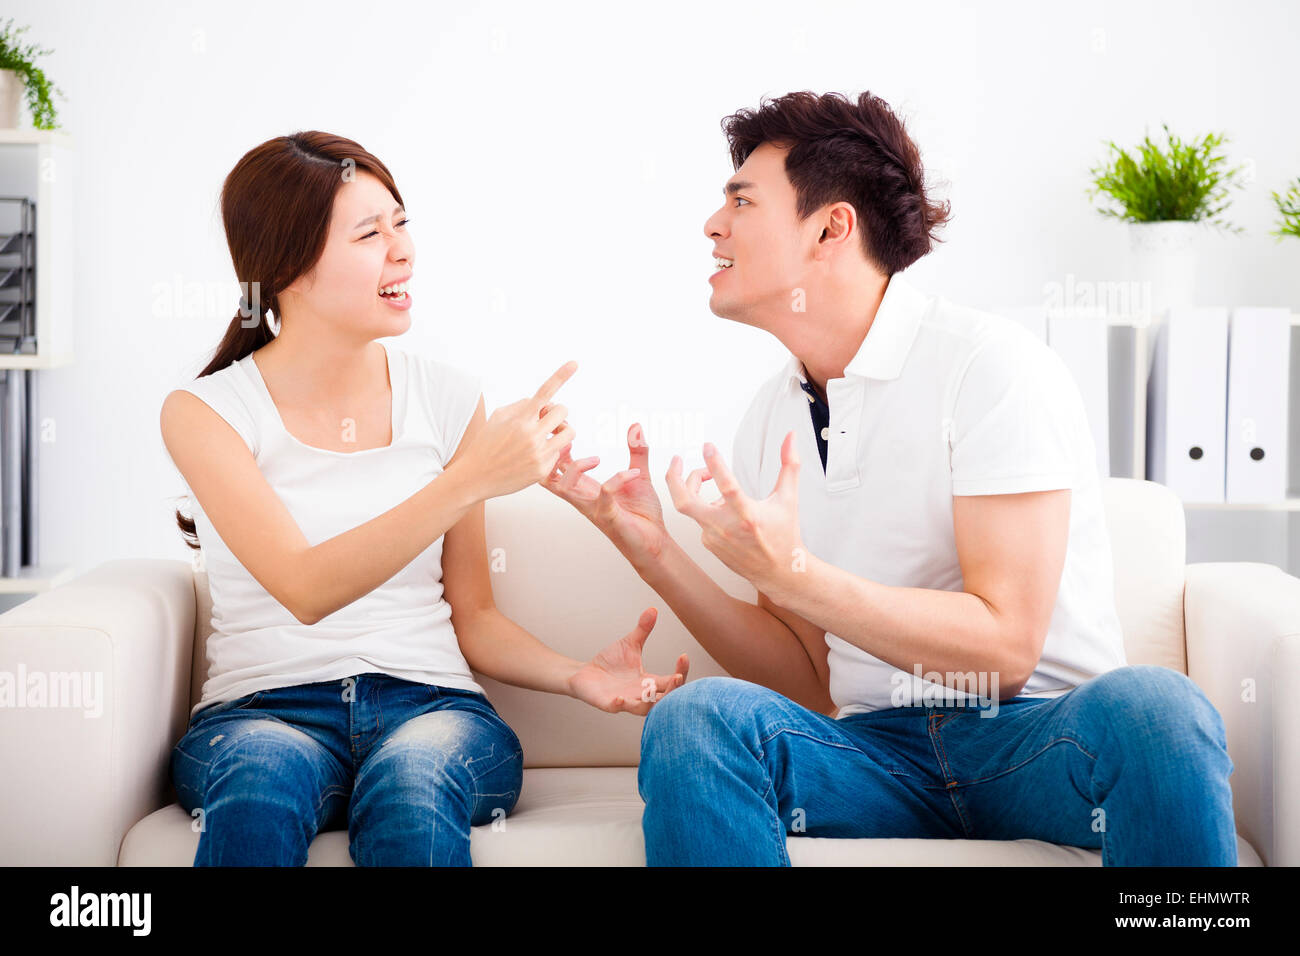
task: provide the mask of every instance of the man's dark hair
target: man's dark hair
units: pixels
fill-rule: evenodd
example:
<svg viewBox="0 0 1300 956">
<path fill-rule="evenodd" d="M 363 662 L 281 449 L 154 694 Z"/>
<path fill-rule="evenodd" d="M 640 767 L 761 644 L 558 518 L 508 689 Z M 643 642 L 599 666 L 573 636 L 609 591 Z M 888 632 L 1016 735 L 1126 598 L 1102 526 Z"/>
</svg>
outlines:
<svg viewBox="0 0 1300 956">
<path fill-rule="evenodd" d="M 865 91 L 854 101 L 839 93 L 817 94 L 805 90 L 762 100 L 757 110 L 742 109 L 721 121 L 735 169 L 764 141 L 789 150 L 785 158 L 785 171 L 798 197 L 797 213 L 800 221 L 831 202 L 847 201 L 857 211 L 865 256 L 881 273 L 892 276 L 928 253 L 937 239 L 932 232 L 950 219 L 950 203 L 927 200 L 920 152 L 886 101 Z"/>
</svg>

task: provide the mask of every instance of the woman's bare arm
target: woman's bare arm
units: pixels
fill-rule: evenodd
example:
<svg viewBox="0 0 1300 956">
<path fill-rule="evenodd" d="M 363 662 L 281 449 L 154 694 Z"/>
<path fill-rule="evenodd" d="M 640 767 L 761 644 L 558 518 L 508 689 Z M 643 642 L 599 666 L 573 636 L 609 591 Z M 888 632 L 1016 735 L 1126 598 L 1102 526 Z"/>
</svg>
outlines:
<svg viewBox="0 0 1300 956">
<path fill-rule="evenodd" d="M 300 622 L 311 625 L 360 598 L 393 577 L 471 509 L 477 498 L 468 476 L 449 468 L 396 507 L 355 528 L 311 547 L 287 508 L 259 470 L 250 451 L 235 430 L 200 398 L 183 389 L 168 394 L 159 417 L 163 440 L 172 459 L 218 534 L 249 573 Z"/>
</svg>

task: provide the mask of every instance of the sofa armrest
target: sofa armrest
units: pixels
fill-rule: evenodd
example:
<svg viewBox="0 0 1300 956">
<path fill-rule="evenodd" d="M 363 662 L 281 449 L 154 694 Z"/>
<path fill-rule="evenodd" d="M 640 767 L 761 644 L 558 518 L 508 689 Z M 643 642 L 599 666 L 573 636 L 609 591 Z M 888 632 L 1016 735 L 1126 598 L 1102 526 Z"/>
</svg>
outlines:
<svg viewBox="0 0 1300 956">
<path fill-rule="evenodd" d="M 1230 779 L 1238 831 L 1257 849 L 1267 866 L 1300 866 L 1300 713 L 1293 704 L 1294 691 L 1300 684 L 1300 580 L 1269 564 L 1248 561 L 1187 564 L 1184 599 L 1189 677 L 1204 691 L 1223 717 L 1234 771 Z"/>
<path fill-rule="evenodd" d="M 0 681 L 9 680 L 9 695 L 0 708 L 0 767 L 6 779 L 0 790 L 0 865 L 116 865 L 121 838 L 133 824 L 166 803 L 170 751 L 187 726 L 191 687 L 191 659 L 194 643 L 195 601 L 192 566 L 186 561 L 129 559 L 110 561 L 71 581 L 0 614 Z"/>
</svg>

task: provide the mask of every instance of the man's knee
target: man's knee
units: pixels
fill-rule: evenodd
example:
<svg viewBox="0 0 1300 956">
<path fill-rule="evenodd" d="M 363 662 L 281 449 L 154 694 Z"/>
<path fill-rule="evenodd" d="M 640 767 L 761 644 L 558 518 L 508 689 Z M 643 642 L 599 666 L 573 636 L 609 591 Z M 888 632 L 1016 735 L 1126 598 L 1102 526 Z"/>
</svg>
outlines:
<svg viewBox="0 0 1300 956">
<path fill-rule="evenodd" d="M 1104 673 L 1080 686 L 1075 692 L 1081 694 L 1081 702 L 1088 710 L 1118 730 L 1122 739 L 1152 742 L 1164 737 L 1185 740 L 1199 733 L 1208 741 L 1221 747 L 1226 745 L 1223 718 L 1200 687 L 1185 674 L 1166 667 L 1151 665 L 1129 665 Z"/>
<path fill-rule="evenodd" d="M 646 718 L 642 738 L 642 748 L 659 737 L 680 736 L 690 739 L 700 739 L 708 728 L 740 719 L 761 705 L 773 692 L 746 681 L 724 676 L 708 676 L 691 681 L 670 692 L 654 704 Z"/>
</svg>

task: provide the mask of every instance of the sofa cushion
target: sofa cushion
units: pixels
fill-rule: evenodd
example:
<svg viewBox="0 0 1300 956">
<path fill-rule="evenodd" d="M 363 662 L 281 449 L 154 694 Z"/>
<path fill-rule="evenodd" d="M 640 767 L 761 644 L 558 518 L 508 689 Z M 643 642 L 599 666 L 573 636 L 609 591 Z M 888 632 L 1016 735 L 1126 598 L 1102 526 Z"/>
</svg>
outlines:
<svg viewBox="0 0 1300 956">
<path fill-rule="evenodd" d="M 595 769 L 526 769 L 519 803 L 498 829 L 489 824 L 471 829 L 471 855 L 476 866 L 550 865 L 637 866 L 645 863 L 641 818 L 644 805 L 638 793 L 636 767 L 605 767 Z M 1101 852 L 1031 840 L 1005 841 L 900 839 L 842 839 L 787 837 L 788 852 L 793 865 L 975 865 L 1101 865 Z M 125 836 L 119 858 L 120 866 L 191 866 L 200 835 L 191 828 L 191 819 L 178 804 L 169 805 L 140 821 Z M 352 865 L 346 828 L 318 833 L 309 850 L 307 866 Z M 1240 865 L 1262 865 L 1252 848 L 1239 837 Z"/>
</svg>

